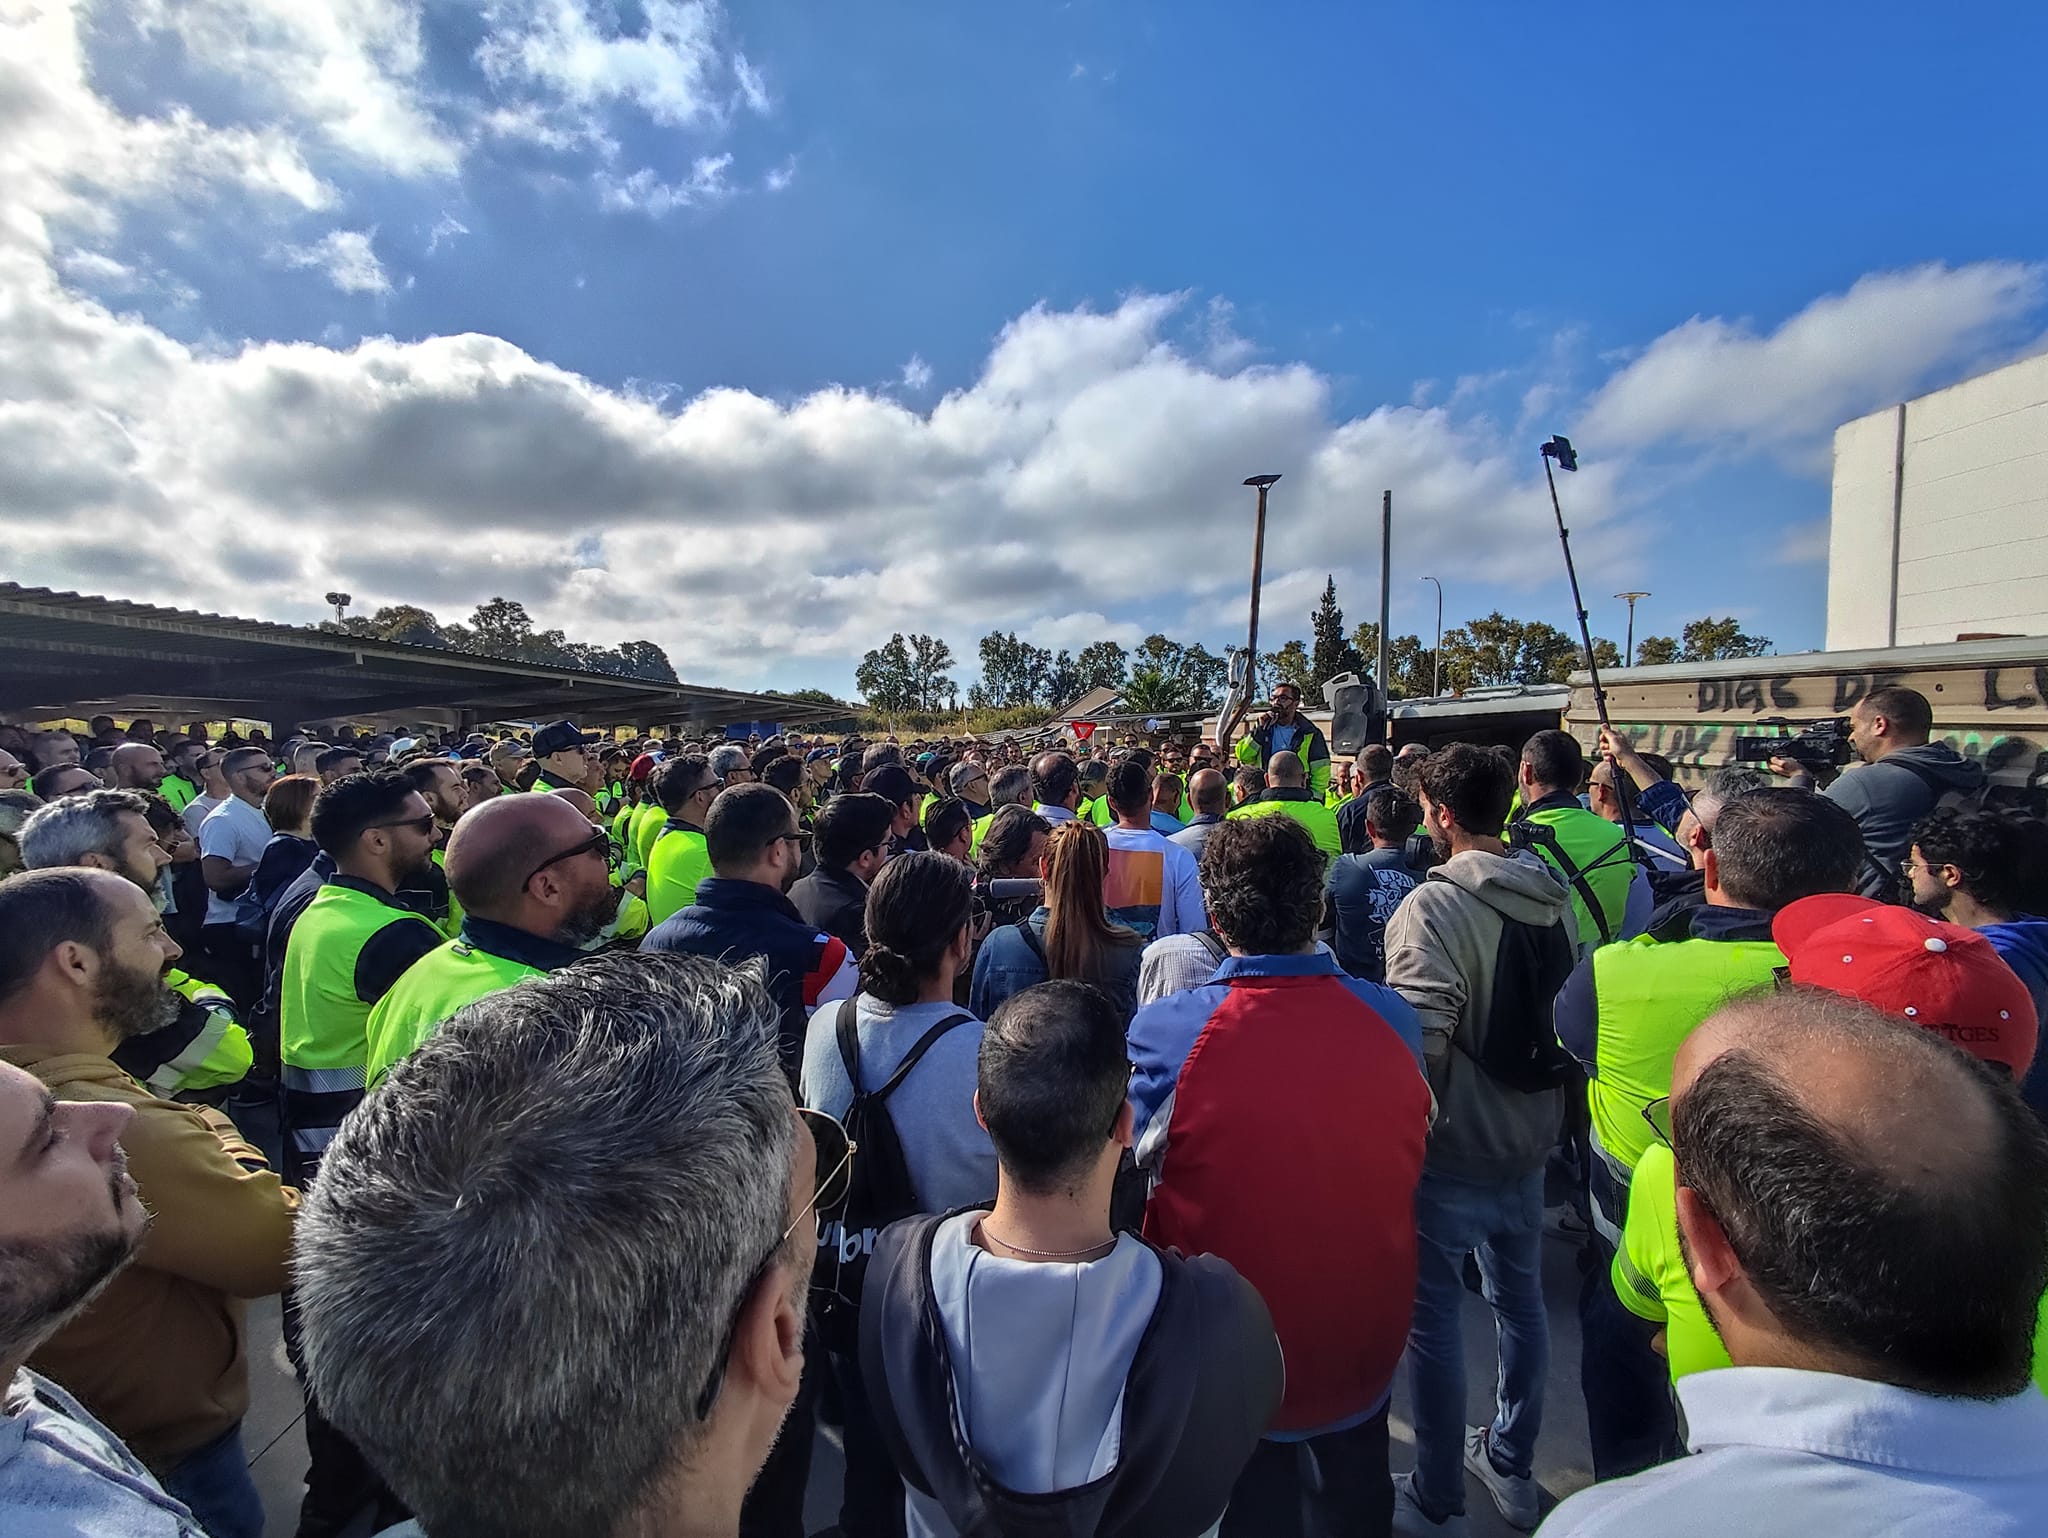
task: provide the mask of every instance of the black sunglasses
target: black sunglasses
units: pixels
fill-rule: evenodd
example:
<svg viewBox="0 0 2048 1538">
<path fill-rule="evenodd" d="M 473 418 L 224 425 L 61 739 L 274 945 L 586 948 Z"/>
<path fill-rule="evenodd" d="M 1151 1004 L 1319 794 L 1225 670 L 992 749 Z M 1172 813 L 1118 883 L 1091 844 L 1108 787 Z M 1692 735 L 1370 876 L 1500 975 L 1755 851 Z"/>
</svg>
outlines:
<svg viewBox="0 0 2048 1538">
<path fill-rule="evenodd" d="M 743 1309 L 787 1240 L 807 1216 L 829 1217 L 843 1206 L 850 1190 L 852 1160 L 857 1147 L 841 1123 L 827 1113 L 800 1107 L 796 1111 L 811 1136 L 815 1162 L 814 1195 L 786 1227 L 761 1262 L 750 1270 L 709 1378 L 694 1405 L 695 1419 L 706 1420 L 722 1388 L 726 1362 L 730 1355 Z"/>
<path fill-rule="evenodd" d="M 609 856 L 609 836 L 604 829 L 596 829 L 588 838 L 546 859 L 530 871 L 521 883 L 522 888 L 536 876 L 555 865 L 586 854 L 599 854 Z"/>
<path fill-rule="evenodd" d="M 389 829 L 404 828 L 412 830 L 423 835 L 431 833 L 435 825 L 435 816 L 430 812 L 419 817 L 403 819 L 369 825 L 371 829 Z"/>
</svg>

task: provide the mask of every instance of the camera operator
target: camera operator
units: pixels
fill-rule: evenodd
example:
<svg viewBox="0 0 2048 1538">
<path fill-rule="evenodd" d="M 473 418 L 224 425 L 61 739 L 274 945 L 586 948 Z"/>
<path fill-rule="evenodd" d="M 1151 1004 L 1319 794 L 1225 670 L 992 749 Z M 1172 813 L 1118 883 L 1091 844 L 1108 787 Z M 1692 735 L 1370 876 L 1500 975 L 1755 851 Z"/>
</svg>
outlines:
<svg viewBox="0 0 2048 1538">
<path fill-rule="evenodd" d="M 1897 686 L 1874 690 L 1855 705 L 1850 714 L 1850 743 L 1861 763 L 1846 770 L 1822 792 L 1853 816 L 1869 853 L 1858 880 L 1859 894 L 1890 902 L 1901 900 L 1898 872 L 1911 846 L 1911 830 L 1949 795 L 1974 796 L 1985 784 L 1982 765 L 1962 757 L 1945 742 L 1931 742 L 1932 712 L 1928 699 L 1916 690 Z M 1771 770 L 1802 784 L 1807 764 L 1781 757 L 1770 760 Z"/>
</svg>

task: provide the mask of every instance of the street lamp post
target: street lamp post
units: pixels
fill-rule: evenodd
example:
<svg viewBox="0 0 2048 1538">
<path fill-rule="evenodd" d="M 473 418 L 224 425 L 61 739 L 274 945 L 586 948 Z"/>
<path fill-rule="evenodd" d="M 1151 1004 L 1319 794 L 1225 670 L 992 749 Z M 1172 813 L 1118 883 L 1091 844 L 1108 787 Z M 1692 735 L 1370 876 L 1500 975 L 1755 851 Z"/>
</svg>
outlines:
<svg viewBox="0 0 2048 1538">
<path fill-rule="evenodd" d="M 1636 604 L 1640 599 L 1653 595 L 1645 591 L 1627 591 L 1615 595 L 1616 598 L 1626 602 L 1628 606 L 1625 659 L 1624 666 L 1632 667 L 1634 663 L 1633 638 L 1633 623 Z"/>
<path fill-rule="evenodd" d="M 1246 669 L 1246 695 L 1249 700 L 1255 684 L 1256 649 L 1262 582 L 1263 541 L 1266 524 L 1268 491 L 1282 477 L 1278 474 L 1265 474 L 1247 478 L 1243 484 L 1256 488 L 1257 502 L 1256 509 L 1254 563 L 1252 570 Z"/>
<path fill-rule="evenodd" d="M 1441 582 L 1433 576 L 1425 576 L 1420 579 L 1432 583 L 1436 590 L 1437 603 L 1436 618 L 1436 641 L 1432 656 L 1432 696 L 1440 695 L 1443 595 Z"/>
</svg>

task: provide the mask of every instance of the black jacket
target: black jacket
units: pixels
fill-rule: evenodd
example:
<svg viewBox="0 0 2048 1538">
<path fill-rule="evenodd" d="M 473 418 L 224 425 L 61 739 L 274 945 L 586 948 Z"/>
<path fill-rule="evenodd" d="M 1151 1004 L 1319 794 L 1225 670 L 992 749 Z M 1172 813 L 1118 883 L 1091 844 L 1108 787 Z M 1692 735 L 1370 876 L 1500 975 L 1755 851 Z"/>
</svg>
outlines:
<svg viewBox="0 0 2048 1538">
<path fill-rule="evenodd" d="M 864 913 L 868 887 L 846 870 L 829 870 L 821 867 L 794 883 L 788 895 L 805 921 L 841 940 L 857 960 L 864 954 L 866 945 Z"/>
<path fill-rule="evenodd" d="M 900 1473 L 916 1490 L 937 1500 L 962 1538 L 1195 1538 L 1220 1520 L 1237 1478 L 1280 1404 L 1284 1373 L 1270 1315 L 1255 1290 L 1220 1258 L 1157 1250 L 1162 1283 L 1152 1317 L 1127 1375 L 1116 1466 L 1096 1481 L 1046 1495 L 1003 1488 L 957 1433 L 952 1412 L 954 1389 L 946 1336 L 930 1284 L 930 1249 L 943 1215 L 926 1215 L 892 1225 L 880 1235 L 863 1286 L 860 1361 L 873 1415 Z"/>
</svg>

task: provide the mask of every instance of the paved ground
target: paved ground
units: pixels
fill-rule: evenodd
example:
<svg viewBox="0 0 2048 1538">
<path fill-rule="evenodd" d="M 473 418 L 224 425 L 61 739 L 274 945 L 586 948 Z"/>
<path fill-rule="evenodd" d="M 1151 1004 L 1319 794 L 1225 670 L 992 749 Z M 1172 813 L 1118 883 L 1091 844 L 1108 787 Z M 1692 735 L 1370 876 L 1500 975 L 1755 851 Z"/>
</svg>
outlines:
<svg viewBox="0 0 2048 1538">
<path fill-rule="evenodd" d="M 283 1352 L 277 1300 L 271 1298 L 251 1307 L 252 1406 L 244 1431 L 268 1518 L 268 1538 L 289 1538 L 294 1531 L 306 1458 L 299 1392 Z M 1536 1473 L 1550 1495 L 1560 1498 L 1586 1485 L 1591 1479 L 1584 1408 L 1577 1381 L 1579 1346 L 1575 1300 L 1578 1285 L 1573 1246 L 1553 1234 L 1545 1242 L 1545 1278 L 1552 1328 L 1551 1372 Z M 1480 1299 L 1468 1296 L 1465 1321 L 1471 1420 L 1488 1416 L 1496 1366 L 1491 1314 Z M 813 1533 L 831 1526 L 835 1520 L 841 1462 L 833 1431 L 820 1430 L 807 1514 Z M 1468 1479 L 1468 1506 L 1474 1538 L 1509 1538 L 1514 1531 L 1501 1521 L 1482 1487 Z M 1398 1472 L 1412 1464 L 1412 1440 L 1404 1382 L 1397 1390 L 1393 1418 L 1393 1465 Z"/>
</svg>

